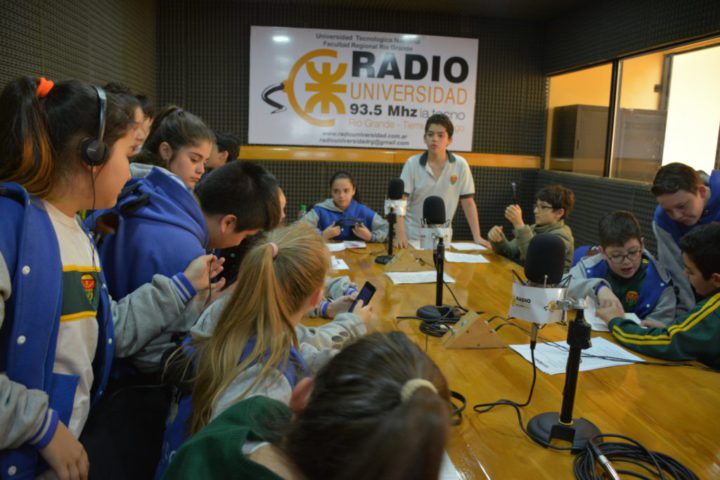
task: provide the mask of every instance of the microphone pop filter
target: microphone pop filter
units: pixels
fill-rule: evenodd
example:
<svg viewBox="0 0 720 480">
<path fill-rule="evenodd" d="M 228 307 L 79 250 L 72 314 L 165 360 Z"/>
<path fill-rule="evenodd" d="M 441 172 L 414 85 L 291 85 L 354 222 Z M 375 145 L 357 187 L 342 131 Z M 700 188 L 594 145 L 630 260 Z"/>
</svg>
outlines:
<svg viewBox="0 0 720 480">
<path fill-rule="evenodd" d="M 391 200 L 402 200 L 404 193 L 404 181 L 400 178 L 394 178 L 390 180 L 388 188 L 388 198 Z"/>
<path fill-rule="evenodd" d="M 442 198 L 437 196 L 428 196 L 423 203 L 423 218 L 427 225 L 443 225 L 446 221 L 446 215 L 444 202 Z"/>
<path fill-rule="evenodd" d="M 525 261 L 524 270 L 526 278 L 531 282 L 537 285 L 542 285 L 546 283 L 549 285 L 559 284 L 562 279 L 564 269 L 565 257 L 565 244 L 559 236 L 547 234 L 538 234 L 533 237 L 528 247 Z"/>
</svg>

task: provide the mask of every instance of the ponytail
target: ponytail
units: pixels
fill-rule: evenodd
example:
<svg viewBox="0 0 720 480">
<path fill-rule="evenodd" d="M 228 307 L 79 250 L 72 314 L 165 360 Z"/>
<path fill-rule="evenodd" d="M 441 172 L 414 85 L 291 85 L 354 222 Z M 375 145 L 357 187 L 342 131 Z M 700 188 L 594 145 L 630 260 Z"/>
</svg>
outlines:
<svg viewBox="0 0 720 480">
<path fill-rule="evenodd" d="M 0 182 L 16 182 L 24 186 L 29 193 L 39 196 L 44 196 L 49 192 L 54 168 L 53 153 L 48 133 L 46 119 L 36 92 L 39 82 L 26 76 L 12 81 L 5 87 L 0 95 Z"/>
<path fill-rule="evenodd" d="M 388 334 L 374 333 L 358 340 L 340 352 L 317 375 L 308 405 L 299 415 L 279 445 L 308 479 L 334 478 L 343 479 L 360 478 L 437 479 L 450 424 L 449 389 L 445 378 L 432 360 L 401 332 L 392 332 Z M 405 388 L 410 382 L 417 382 L 412 389 Z"/>
<path fill-rule="evenodd" d="M 241 396 L 268 379 L 275 371 L 287 365 L 291 348 L 297 345 L 297 337 L 291 320 L 304 306 L 309 296 L 322 287 L 329 265 L 329 253 L 315 230 L 307 224 L 300 223 L 268 232 L 266 241 L 262 241 L 250 250 L 240 266 L 236 288 L 220 315 L 214 331 L 210 337 L 196 340 L 197 352 L 197 372 L 192 395 L 193 409 L 190 424 L 191 432 L 197 432 L 209 422 L 216 403 L 225 390 L 240 373 L 254 365 L 259 365 L 262 369 L 250 387 Z M 244 349 L 253 339 L 255 343 L 251 351 L 240 361 Z"/>
</svg>

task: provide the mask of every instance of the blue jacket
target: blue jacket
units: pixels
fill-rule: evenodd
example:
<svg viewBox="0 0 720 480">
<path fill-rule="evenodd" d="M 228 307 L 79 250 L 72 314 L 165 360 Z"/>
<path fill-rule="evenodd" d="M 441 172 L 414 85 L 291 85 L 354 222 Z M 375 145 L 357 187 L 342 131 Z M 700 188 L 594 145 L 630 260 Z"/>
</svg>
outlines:
<svg viewBox="0 0 720 480">
<path fill-rule="evenodd" d="M 48 393 L 49 408 L 55 411 L 59 420 L 68 424 L 72 411 L 78 377 L 74 375 L 56 374 L 53 370 L 62 303 L 62 266 L 59 249 L 53 226 L 41 200 L 30 196 L 19 184 L 0 184 L 0 251 L 7 265 L 12 281 L 12 294 L 7 301 L 4 321 L 0 335 L 0 371 L 4 371 L 11 380 L 32 389 L 38 389 Z M 114 331 L 108 294 L 104 286 L 106 281 L 100 272 L 101 288 L 97 315 L 98 327 L 98 345 L 93 366 L 95 380 L 91 394 L 93 403 L 100 397 L 106 384 L 114 352 Z M 0 452 L 0 477 L 5 478 L 12 466 L 15 473 L 12 478 L 31 478 L 44 469 L 35 448 L 28 444 L 19 448 Z M 46 435 L 52 436 L 57 425 L 56 421 Z"/>
<path fill-rule="evenodd" d="M 176 402 L 177 408 L 171 408 L 171 413 L 166 423 L 160 462 L 156 471 L 155 478 L 159 480 L 167 469 L 175 453 L 185 442 L 189 437 L 187 429 L 192 412 L 192 397 L 191 392 L 182 392 L 182 386 L 176 389 Z M 278 368 L 294 389 L 299 380 L 310 373 L 310 369 L 300 353 L 292 346 L 288 361 L 284 366 Z M 256 339 L 252 338 L 246 345 L 238 362 L 241 363 L 252 351 L 255 346 Z M 190 337 L 187 337 L 185 343 L 187 354 L 192 355 L 194 350 L 190 343 Z"/>
<path fill-rule="evenodd" d="M 679 243 L 680 238 L 697 226 L 707 224 L 716 221 L 720 221 L 720 170 L 713 170 L 709 179 L 709 187 L 711 192 L 711 196 L 700 218 L 696 224 L 689 226 L 673 221 L 667 213 L 658 205 L 656 208 L 653 221 L 660 228 L 668 232 L 676 243 Z"/>
<path fill-rule="evenodd" d="M 646 274 L 640 289 L 638 299 L 635 307 L 634 312 L 639 318 L 643 319 L 649 315 L 655 308 L 659 301 L 665 289 L 672 288 L 672 282 L 663 279 L 654 260 L 648 257 L 644 257 L 648 262 Z M 587 278 L 599 278 L 606 279 L 609 271 L 609 266 L 606 260 L 602 260 L 593 266 L 585 269 Z"/>
<path fill-rule="evenodd" d="M 353 199 L 347 209 L 343 212 L 336 210 L 331 210 L 323 206 L 326 202 L 314 206 L 313 210 L 318 216 L 318 222 L 317 227 L 321 232 L 335 222 L 339 222 L 341 229 L 341 234 L 332 240 L 359 240 L 359 238 L 353 234 L 352 230 L 357 222 L 362 222 L 371 232 L 373 229 L 373 220 L 376 214 L 372 209 L 358 202 Z"/>
<path fill-rule="evenodd" d="M 682 260 L 682 254 L 679 247 L 679 239 L 698 225 L 708 224 L 714 221 L 720 221 L 720 171 L 714 169 L 708 181 L 711 195 L 699 220 L 695 225 L 688 226 L 673 221 L 659 205 L 656 209 L 653 220 L 653 229 L 657 243 L 658 260 L 668 270 L 677 291 L 679 313 L 691 311 L 696 302 L 696 298 L 692 287 L 684 272 L 684 266 Z"/>
<path fill-rule="evenodd" d="M 192 260 L 203 254 L 208 243 L 208 229 L 202 210 L 191 192 L 161 169 L 155 168 L 145 177 L 130 180 L 121 194 L 114 209 L 97 212 L 86 221 L 92 229 L 97 218 L 109 214 L 118 215 L 117 233 L 105 236 L 99 247 L 99 255 L 108 280 L 109 291 L 113 298 L 122 298 L 142 285 L 151 281 L 153 275 L 158 274 L 169 276 L 185 270 Z"/>
</svg>

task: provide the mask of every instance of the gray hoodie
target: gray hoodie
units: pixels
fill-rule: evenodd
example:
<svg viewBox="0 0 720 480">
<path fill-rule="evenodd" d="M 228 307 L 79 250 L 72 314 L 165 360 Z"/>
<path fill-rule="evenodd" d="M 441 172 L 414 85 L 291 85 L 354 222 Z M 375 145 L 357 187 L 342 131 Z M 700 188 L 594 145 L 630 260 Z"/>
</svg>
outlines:
<svg viewBox="0 0 720 480">
<path fill-rule="evenodd" d="M 368 330 L 360 318 L 351 313 L 344 313 L 337 316 L 333 321 L 319 327 L 307 327 L 303 325 L 297 325 L 296 330 L 299 346 L 298 352 L 302 355 L 311 371 L 315 373 L 323 366 L 350 340 L 364 335 Z M 267 380 L 253 386 L 251 390 L 247 391 L 261 371 L 263 365 L 254 365 L 242 372 L 219 397 L 213 408 L 212 418 L 216 417 L 230 406 L 242 399 L 258 395 L 263 395 L 288 404 L 292 393 L 292 387 L 286 377 L 278 371 L 274 371 Z M 196 325 L 191 330 L 192 336 L 208 337 L 212 334 L 228 297 L 222 297 L 204 311 Z"/>
</svg>

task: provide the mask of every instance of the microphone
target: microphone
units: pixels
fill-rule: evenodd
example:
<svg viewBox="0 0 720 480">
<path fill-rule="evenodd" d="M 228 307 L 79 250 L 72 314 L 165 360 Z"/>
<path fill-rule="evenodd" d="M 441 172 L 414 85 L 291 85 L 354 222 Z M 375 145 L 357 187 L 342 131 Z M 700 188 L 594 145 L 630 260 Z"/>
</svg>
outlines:
<svg viewBox="0 0 720 480">
<path fill-rule="evenodd" d="M 398 215 L 405 217 L 407 205 L 407 201 L 403 198 L 404 194 L 404 181 L 400 178 L 394 178 L 390 180 L 388 187 L 388 197 L 385 201 L 384 207 L 386 219 L 389 224 L 389 228 L 387 240 L 387 255 L 381 255 L 375 258 L 375 262 L 383 265 L 389 263 L 393 258 L 393 250 L 394 228 Z"/>
<path fill-rule="evenodd" d="M 428 196 L 423 203 L 423 216 L 421 224 L 421 234 L 420 242 L 422 250 L 434 250 L 437 239 L 442 238 L 446 243 L 450 243 L 450 234 L 449 221 L 446 220 L 446 212 L 444 202 L 442 198 L 437 196 Z"/>
<path fill-rule="evenodd" d="M 511 184 L 513 200 L 514 205 L 515 204 L 519 204 L 517 193 L 517 186 L 516 182 L 512 181 Z"/>
<path fill-rule="evenodd" d="M 431 321 L 456 322 L 459 316 L 453 307 L 443 304 L 444 263 L 445 237 L 447 233 L 445 207 L 443 199 L 437 196 L 428 196 L 423 203 L 423 225 L 428 227 L 425 234 L 429 234 L 429 238 L 434 246 L 433 259 L 437 274 L 436 277 L 436 304 L 424 306 L 417 310 L 417 316 L 425 321 Z M 437 238 L 437 244 L 434 243 Z"/>
<path fill-rule="evenodd" d="M 524 272 L 528 283 L 513 283 L 512 290 L 513 295 L 508 316 L 532 322 L 531 349 L 535 348 L 539 326 L 549 323 L 560 322 L 564 313 L 563 309 L 557 308 L 565 298 L 567 289 L 561 286 L 564 266 L 565 252 L 565 245 L 559 236 L 547 234 L 538 234 L 533 237 L 528 247 L 525 261 Z"/>
<path fill-rule="evenodd" d="M 575 300 L 565 298 L 567 290 L 561 286 L 564 265 L 565 245 L 557 235 L 541 234 L 533 237 L 528 248 L 524 270 L 529 285 L 523 285 L 516 289 L 517 283 L 513 285 L 513 303 L 517 303 L 518 299 L 529 299 L 530 305 L 536 300 L 536 306 L 543 306 L 543 313 L 517 317 L 533 322 L 531 341 L 531 350 L 535 349 L 539 325 L 553 321 L 560 321 L 567 310 L 578 309 L 576 319 L 569 323 L 567 342 L 570 348 L 566 368 L 566 375 L 561 413 L 548 412 L 535 416 L 528 423 L 527 430 L 533 440 L 546 447 L 556 438 L 571 443 L 571 450 L 575 452 L 583 450 L 589 440 L 601 432 L 596 426 L 584 418 L 573 419 L 572 415 L 582 349 L 589 349 L 591 328 L 584 320 L 582 308 Z M 533 289 L 544 292 L 548 295 L 538 297 L 534 296 Z M 511 317 L 514 310 L 511 306 Z"/>
</svg>

